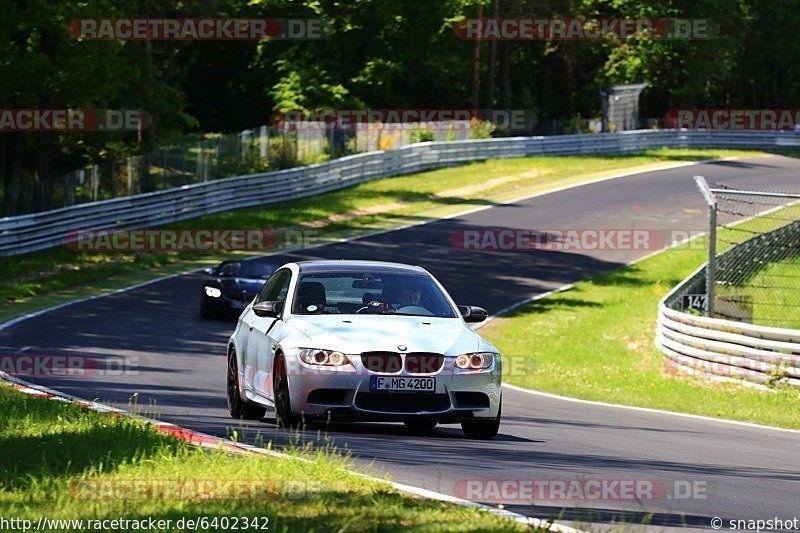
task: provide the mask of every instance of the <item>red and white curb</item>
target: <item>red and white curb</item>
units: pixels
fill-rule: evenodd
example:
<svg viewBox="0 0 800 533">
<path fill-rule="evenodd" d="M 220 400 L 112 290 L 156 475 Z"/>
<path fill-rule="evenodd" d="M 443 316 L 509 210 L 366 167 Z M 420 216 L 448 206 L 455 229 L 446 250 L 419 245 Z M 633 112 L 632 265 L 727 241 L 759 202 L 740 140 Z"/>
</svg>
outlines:
<svg viewBox="0 0 800 533">
<path fill-rule="evenodd" d="M 178 439 L 194 445 L 240 455 L 248 455 L 269 456 L 302 461 L 310 460 L 218 437 L 184 428 L 174 424 L 143 416 L 94 401 L 90 401 L 23 380 L 0 370 L 0 380 L 20 392 L 29 395 L 74 404 L 93 411 L 132 418 L 153 426 L 157 430 Z M 476 509 L 532 527 L 562 533 L 587 533 L 580 530 L 546 520 L 530 517 L 517 513 L 417 487 L 398 483 L 374 477 L 357 472 L 351 472 L 357 476 L 387 484 L 401 492 L 424 498 Z"/>
<path fill-rule="evenodd" d="M 85 400 L 74 396 L 39 385 L 28 382 L 4 372 L 0 372 L 0 380 L 4 381 L 16 390 L 25 394 L 75 404 L 94 411 L 119 416 L 125 416 L 139 420 L 152 426 L 159 431 L 191 444 L 207 448 L 221 449 L 234 453 L 243 453 L 254 452 L 266 455 L 285 457 L 291 457 L 274 451 L 255 447 L 191 430 L 166 422 L 146 417 L 117 408 L 97 402 Z"/>
</svg>

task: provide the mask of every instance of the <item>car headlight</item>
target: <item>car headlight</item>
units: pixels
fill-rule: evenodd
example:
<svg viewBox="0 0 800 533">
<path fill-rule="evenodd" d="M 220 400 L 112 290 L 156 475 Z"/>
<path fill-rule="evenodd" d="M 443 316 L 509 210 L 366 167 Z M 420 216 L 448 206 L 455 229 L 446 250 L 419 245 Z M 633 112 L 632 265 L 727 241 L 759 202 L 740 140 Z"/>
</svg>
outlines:
<svg viewBox="0 0 800 533">
<path fill-rule="evenodd" d="M 205 285 L 204 289 L 206 296 L 213 298 L 218 298 L 222 296 L 222 293 L 220 289 L 214 287 L 206 286 Z"/>
<path fill-rule="evenodd" d="M 490 352 L 478 352 L 476 353 L 471 353 L 459 355 L 456 359 L 455 364 L 457 368 L 469 370 L 475 370 L 489 368 L 492 364 L 494 360 L 494 354 Z"/>
<path fill-rule="evenodd" d="M 309 365 L 330 366 L 338 367 L 350 364 L 350 360 L 342 352 L 329 350 L 306 348 L 302 348 L 298 350 L 298 355 L 302 361 Z"/>
</svg>

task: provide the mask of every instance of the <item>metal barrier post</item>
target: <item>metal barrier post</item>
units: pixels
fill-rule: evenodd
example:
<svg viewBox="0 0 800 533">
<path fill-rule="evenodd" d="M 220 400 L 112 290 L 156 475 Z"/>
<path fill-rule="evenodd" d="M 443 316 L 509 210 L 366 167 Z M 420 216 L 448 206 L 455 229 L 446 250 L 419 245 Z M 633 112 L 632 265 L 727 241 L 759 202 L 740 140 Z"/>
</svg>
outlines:
<svg viewBox="0 0 800 533">
<path fill-rule="evenodd" d="M 694 180 L 704 197 L 709 207 L 709 226 L 708 262 L 706 268 L 706 289 L 707 307 L 706 312 L 709 317 L 713 316 L 714 310 L 714 298 L 716 278 L 716 238 L 717 216 L 717 206 L 716 199 L 708 184 L 703 176 L 694 176 Z"/>
</svg>

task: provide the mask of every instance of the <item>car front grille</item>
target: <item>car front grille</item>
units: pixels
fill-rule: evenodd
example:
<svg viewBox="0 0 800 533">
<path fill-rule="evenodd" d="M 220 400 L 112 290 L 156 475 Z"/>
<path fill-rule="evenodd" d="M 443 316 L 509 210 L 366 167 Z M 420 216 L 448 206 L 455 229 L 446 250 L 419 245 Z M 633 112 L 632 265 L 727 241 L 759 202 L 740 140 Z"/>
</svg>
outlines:
<svg viewBox="0 0 800 533">
<path fill-rule="evenodd" d="M 404 368 L 407 373 L 412 374 L 430 374 L 438 372 L 443 367 L 445 358 L 442 354 L 419 352 L 413 352 L 405 355 L 405 367 L 403 364 L 403 355 L 393 352 L 365 352 L 361 354 L 361 360 L 364 367 L 371 372 L 375 373 L 390 374 L 395 374 L 400 372 Z"/>
<path fill-rule="evenodd" d="M 444 357 L 442 354 L 428 353 L 415 353 L 408 353 L 405 358 L 405 368 L 407 373 L 414 374 L 429 374 L 438 372 L 442 367 L 444 363 Z"/>
<path fill-rule="evenodd" d="M 371 372 L 378 373 L 399 373 L 402 369 L 402 360 L 400 354 L 392 352 L 365 352 L 361 354 L 361 360 L 364 367 Z"/>
<path fill-rule="evenodd" d="M 401 393 L 362 392 L 356 395 L 355 407 L 366 410 L 396 413 L 416 413 L 422 411 L 438 412 L 448 410 L 451 404 L 447 394 Z"/>
</svg>

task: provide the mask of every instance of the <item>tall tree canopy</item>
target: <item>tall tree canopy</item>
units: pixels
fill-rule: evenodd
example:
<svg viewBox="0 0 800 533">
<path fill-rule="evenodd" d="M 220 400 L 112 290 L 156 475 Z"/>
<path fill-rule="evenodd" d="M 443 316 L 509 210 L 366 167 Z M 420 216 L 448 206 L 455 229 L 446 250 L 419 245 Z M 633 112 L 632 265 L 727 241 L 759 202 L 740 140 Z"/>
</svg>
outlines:
<svg viewBox="0 0 800 533">
<path fill-rule="evenodd" d="M 91 161 L 145 151 L 189 131 L 233 131 L 266 123 L 273 110 L 336 108 L 470 108 L 477 100 L 479 107 L 527 109 L 544 118 L 592 117 L 600 111 L 599 91 L 610 84 L 647 82 L 641 116 L 658 117 L 672 107 L 797 107 L 800 90 L 796 52 L 800 47 L 800 0 L 465 0 L 399 1 L 381 0 L 185 0 L 171 4 L 153 0 L 92 0 L 81 2 L 54 0 L 0 0 L 0 108 L 111 108 L 147 110 L 156 127 L 143 133 L 23 133 L 0 131 L 0 177 L 4 185 L 4 214 L 15 213 L 20 190 L 34 186 L 37 209 L 48 209 L 48 181 L 66 171 Z M 66 31 L 68 21 L 83 17 L 253 17 L 323 19 L 326 37 L 320 40 L 228 41 L 109 41 L 75 40 Z M 631 38 L 594 40 L 474 41 L 460 39 L 453 30 L 454 21 L 477 17 L 706 18 L 718 25 L 719 36 L 705 40 Z"/>
</svg>

